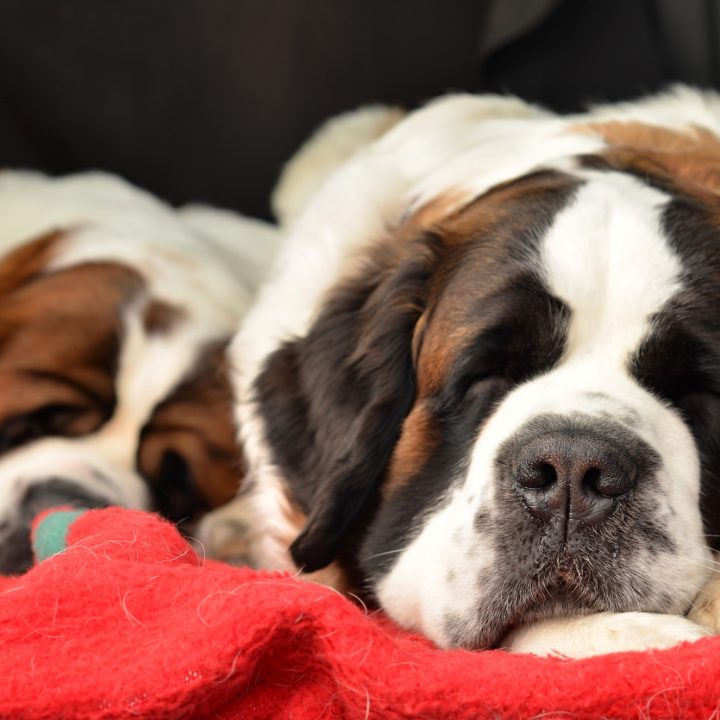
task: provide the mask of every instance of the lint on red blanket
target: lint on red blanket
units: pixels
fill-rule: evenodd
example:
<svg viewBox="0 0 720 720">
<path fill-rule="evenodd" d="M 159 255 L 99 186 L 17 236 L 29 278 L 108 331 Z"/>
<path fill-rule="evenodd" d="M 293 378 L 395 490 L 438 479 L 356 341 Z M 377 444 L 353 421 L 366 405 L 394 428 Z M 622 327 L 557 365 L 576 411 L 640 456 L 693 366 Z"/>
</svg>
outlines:
<svg viewBox="0 0 720 720">
<path fill-rule="evenodd" d="M 49 536 L 60 531 L 68 548 L 37 565 L 23 576 L 0 580 L 0 718 L 24 719 L 175 718 L 211 719 L 298 718 L 472 718 L 501 717 L 720 718 L 720 638 L 710 638 L 664 651 L 608 655 L 578 661 L 496 652 L 441 651 L 422 638 L 402 631 L 378 614 L 370 614 L 330 589 L 281 574 L 232 567 L 199 558 L 173 526 L 151 514 L 119 509 L 105 509 L 72 514 L 44 515 L 40 529 Z"/>
</svg>

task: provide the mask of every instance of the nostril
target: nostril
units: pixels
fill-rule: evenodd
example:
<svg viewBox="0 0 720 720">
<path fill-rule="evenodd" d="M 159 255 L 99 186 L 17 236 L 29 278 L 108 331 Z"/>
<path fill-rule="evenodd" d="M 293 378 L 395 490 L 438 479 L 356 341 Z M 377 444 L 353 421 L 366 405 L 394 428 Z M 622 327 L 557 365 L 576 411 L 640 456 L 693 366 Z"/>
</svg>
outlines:
<svg viewBox="0 0 720 720">
<path fill-rule="evenodd" d="M 596 490 L 602 494 L 604 494 L 601 488 L 601 470 L 595 467 L 592 467 L 586 471 L 583 477 L 582 482 L 583 487 Z"/>
<path fill-rule="evenodd" d="M 528 489 L 544 489 L 557 482 L 557 473 L 556 469 L 551 463 L 544 461 L 539 461 L 529 466 L 525 472 L 519 474 L 518 481 L 521 486 Z"/>
<path fill-rule="evenodd" d="M 619 468 L 602 470 L 596 467 L 591 467 L 585 472 L 582 482 L 583 487 L 587 490 L 589 489 L 602 496 L 612 498 L 619 497 L 629 492 L 635 484 L 635 477 L 634 473 L 628 473 Z"/>
<path fill-rule="evenodd" d="M 545 462 L 540 462 L 537 467 L 537 473 L 540 483 L 539 487 L 541 488 L 549 486 L 557 481 L 557 473 L 555 467 L 549 463 Z"/>
</svg>

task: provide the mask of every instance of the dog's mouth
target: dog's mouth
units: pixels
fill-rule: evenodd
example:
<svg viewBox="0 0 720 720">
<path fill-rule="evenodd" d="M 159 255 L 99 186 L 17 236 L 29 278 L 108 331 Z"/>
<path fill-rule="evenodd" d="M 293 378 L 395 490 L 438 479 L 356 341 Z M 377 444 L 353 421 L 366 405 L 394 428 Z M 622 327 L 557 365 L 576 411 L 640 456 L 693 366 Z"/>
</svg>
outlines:
<svg viewBox="0 0 720 720">
<path fill-rule="evenodd" d="M 554 537 L 535 536 L 534 551 L 514 563 L 502 562 L 485 567 L 476 582 L 477 595 L 471 611 L 448 617 L 445 627 L 445 636 L 449 645 L 479 650 L 503 647 L 503 641 L 511 631 L 522 626 L 553 618 L 579 616 L 602 612 L 666 612 L 677 603 L 677 597 L 658 582 L 646 564 L 636 562 L 630 551 L 631 527 L 622 542 L 618 534 L 597 533 L 582 543 L 558 543 Z"/>
<path fill-rule="evenodd" d="M 532 578 L 517 583 L 512 594 L 501 590 L 493 592 L 490 601 L 485 600 L 479 608 L 478 631 L 472 643 L 462 640 L 458 644 L 476 649 L 500 648 L 504 646 L 504 640 L 516 628 L 550 618 L 579 616 L 604 611 L 616 611 L 635 608 L 623 608 L 620 587 L 615 587 L 609 579 L 583 572 L 575 564 L 557 564 L 551 572 L 539 573 Z"/>
<path fill-rule="evenodd" d="M 591 597 L 587 591 L 574 583 L 561 580 L 536 589 L 521 606 L 517 607 L 502 624 L 498 625 L 495 631 L 494 642 L 489 646 L 494 648 L 503 647 L 505 638 L 516 628 L 550 618 L 578 616 L 600 611 L 604 608 Z"/>
</svg>

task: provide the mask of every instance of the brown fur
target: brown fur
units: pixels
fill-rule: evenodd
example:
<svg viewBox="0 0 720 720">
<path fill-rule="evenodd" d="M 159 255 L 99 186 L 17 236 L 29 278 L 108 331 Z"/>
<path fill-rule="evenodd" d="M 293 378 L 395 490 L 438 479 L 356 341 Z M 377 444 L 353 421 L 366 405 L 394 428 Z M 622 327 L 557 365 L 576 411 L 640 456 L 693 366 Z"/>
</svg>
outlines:
<svg viewBox="0 0 720 720">
<path fill-rule="evenodd" d="M 0 298 L 16 289 L 43 272 L 51 260 L 56 256 L 66 236 L 66 232 L 56 230 L 44 234 L 37 238 L 22 245 L 5 255 L 0 263 Z"/>
<path fill-rule="evenodd" d="M 444 218 L 440 219 L 424 230 L 442 239 L 445 254 L 432 278 L 422 334 L 422 350 L 417 350 L 417 371 L 419 395 L 424 396 L 437 392 L 445 380 L 448 369 L 488 319 L 481 316 L 468 317 L 467 300 L 471 297 L 488 297 L 499 291 L 515 271 L 508 259 L 508 247 L 515 237 L 515 233 L 533 222 L 532 212 L 522 207 L 528 203 L 544 203 L 544 198 L 573 187 L 577 181 L 566 175 L 555 172 L 540 172 L 501 185 Z M 452 280 L 453 292 L 445 291 Z"/>
<path fill-rule="evenodd" d="M 126 267 L 115 263 L 91 263 L 46 274 L 42 273 L 59 235 L 45 236 L 9 255 L 0 265 L 0 275 L 4 292 L 0 306 L 0 381 L 3 391 L 0 401 L 0 424 L 22 415 L 55 405 L 73 408 L 71 416 L 64 415 L 60 434 L 78 435 L 90 432 L 110 413 L 114 403 L 114 378 L 121 334 L 120 309 L 141 291 L 143 283 L 138 274 Z"/>
<path fill-rule="evenodd" d="M 150 479 L 151 484 L 159 471 L 165 453 L 172 451 L 182 457 L 189 467 L 203 502 L 207 508 L 216 508 L 232 499 L 238 489 L 243 470 L 242 455 L 237 445 L 232 417 L 232 395 L 224 344 L 219 344 L 208 349 L 199 362 L 197 373 L 180 385 L 155 411 L 144 431 L 139 456 L 139 465 L 144 475 Z"/>
<path fill-rule="evenodd" d="M 400 438 L 394 450 L 385 481 L 382 488 L 382 493 L 385 497 L 404 484 L 420 471 L 435 448 L 439 438 L 434 426 L 432 413 L 424 402 L 419 402 L 404 421 L 401 432 Z"/>
<path fill-rule="evenodd" d="M 703 199 L 720 194 L 720 139 L 708 130 L 696 127 L 681 131 L 635 122 L 610 121 L 573 127 L 574 131 L 600 135 L 608 144 L 608 149 L 599 155 L 610 168 L 658 179 L 674 190 Z"/>
<path fill-rule="evenodd" d="M 148 334 L 162 334 L 167 333 L 175 327 L 177 323 L 183 319 L 184 311 L 179 307 L 158 299 L 150 299 L 146 305 L 143 314 L 143 327 Z"/>
</svg>

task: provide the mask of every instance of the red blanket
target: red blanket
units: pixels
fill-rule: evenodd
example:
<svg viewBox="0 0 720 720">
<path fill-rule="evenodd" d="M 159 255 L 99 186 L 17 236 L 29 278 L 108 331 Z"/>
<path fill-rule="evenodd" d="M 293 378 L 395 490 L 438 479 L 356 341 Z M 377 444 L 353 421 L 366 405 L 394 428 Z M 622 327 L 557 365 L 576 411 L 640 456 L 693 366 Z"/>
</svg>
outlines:
<svg viewBox="0 0 720 720">
<path fill-rule="evenodd" d="M 494 652 L 438 651 L 422 638 L 402 632 L 378 614 L 369 614 L 330 589 L 271 572 L 260 573 L 202 561 L 171 526 L 153 515 L 117 509 L 89 511 L 75 519 L 67 535 L 68 549 L 43 562 L 23 576 L 0 581 L 0 718 L 73 718 L 223 718 L 409 718 L 564 717 L 718 718 L 720 714 L 720 637 L 660 652 L 619 654 L 576 662 Z"/>
</svg>

